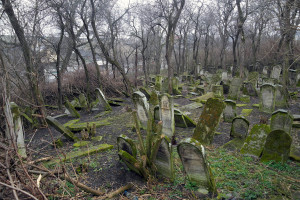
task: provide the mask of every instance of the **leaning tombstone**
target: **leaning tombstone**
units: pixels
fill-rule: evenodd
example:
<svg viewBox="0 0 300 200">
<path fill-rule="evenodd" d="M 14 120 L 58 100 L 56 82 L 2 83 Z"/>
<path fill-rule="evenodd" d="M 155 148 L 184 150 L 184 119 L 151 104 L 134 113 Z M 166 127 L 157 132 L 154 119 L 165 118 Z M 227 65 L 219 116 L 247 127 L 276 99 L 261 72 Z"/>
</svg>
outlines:
<svg viewBox="0 0 300 200">
<path fill-rule="evenodd" d="M 166 94 L 165 94 L 161 96 L 160 101 L 160 110 L 159 108 L 160 114 L 160 118 L 162 122 L 162 133 L 170 138 L 174 135 L 175 127 L 174 114 L 174 110 L 173 99 L 170 95 Z"/>
<path fill-rule="evenodd" d="M 172 156 L 172 149 L 171 144 L 168 140 L 170 139 L 168 137 L 164 137 L 161 142 L 154 160 L 155 165 L 158 173 L 172 180 L 174 179 L 174 164 Z"/>
<path fill-rule="evenodd" d="M 266 139 L 270 131 L 270 127 L 268 125 L 264 124 L 257 124 L 253 126 L 242 147 L 240 151 L 242 154 L 257 157 L 255 158 L 259 158 L 263 150 Z"/>
<path fill-rule="evenodd" d="M 14 131 L 16 136 L 16 140 L 18 149 L 18 152 L 22 158 L 26 158 L 27 157 L 26 153 L 26 149 L 24 139 L 24 132 L 22 120 L 21 116 L 21 112 L 17 104 L 11 101 L 10 106 L 13 119 Z"/>
<path fill-rule="evenodd" d="M 125 151 L 135 158 L 136 158 L 137 154 L 137 149 L 135 143 L 130 138 L 123 134 L 121 135 L 117 138 L 118 151 L 122 150 Z"/>
<path fill-rule="evenodd" d="M 112 109 L 108 102 L 107 101 L 102 91 L 98 88 L 97 87 L 96 92 L 97 98 L 99 99 L 99 103 L 100 107 L 104 108 L 106 111 L 111 111 Z"/>
<path fill-rule="evenodd" d="M 282 85 L 276 84 L 275 86 L 276 90 L 275 105 L 276 108 L 286 108 L 288 107 L 287 96 L 287 91 L 285 91 L 284 87 Z"/>
<path fill-rule="evenodd" d="M 274 86 L 270 84 L 263 84 L 260 89 L 260 110 L 267 113 L 272 113 L 274 110 L 275 106 L 275 102 L 276 90 Z"/>
<path fill-rule="evenodd" d="M 293 122 L 293 116 L 289 114 L 290 113 L 286 110 L 280 109 L 272 113 L 270 125 L 271 131 L 278 130 L 282 130 L 289 134 L 291 133 L 292 126 Z"/>
<path fill-rule="evenodd" d="M 198 191 L 204 194 L 208 194 L 210 192 L 216 194 L 217 192 L 214 178 L 208 162 L 206 156 L 205 150 L 204 148 L 199 141 L 196 140 L 191 138 L 188 138 L 182 141 L 181 141 L 179 145 L 177 146 L 177 150 L 183 165 L 184 170 L 187 175 L 188 179 L 192 182 L 198 184 L 196 185 L 200 188 Z"/>
<path fill-rule="evenodd" d="M 231 82 L 229 92 L 229 98 L 235 100 L 237 100 L 239 96 L 240 92 L 240 89 L 242 85 L 242 79 L 240 78 L 233 78 L 233 80 Z"/>
<path fill-rule="evenodd" d="M 232 120 L 232 124 L 231 129 L 230 136 L 234 138 L 238 138 L 245 139 L 247 137 L 249 126 L 249 121 L 245 118 L 241 116 L 237 117 Z"/>
<path fill-rule="evenodd" d="M 137 111 L 138 117 L 142 125 L 142 127 L 146 129 L 147 128 L 148 116 L 149 108 L 149 104 L 148 104 L 146 96 L 141 92 L 139 91 L 135 91 L 132 96 L 135 107 Z"/>
<path fill-rule="evenodd" d="M 69 99 L 66 99 L 65 106 L 68 111 L 72 117 L 75 117 L 80 118 L 80 115 L 74 107 L 68 100 Z"/>
<path fill-rule="evenodd" d="M 81 107 L 83 108 L 87 108 L 88 102 L 84 94 L 82 92 L 79 96 L 79 102 Z"/>
<path fill-rule="evenodd" d="M 289 157 L 292 140 L 291 136 L 289 134 L 282 130 L 274 130 L 269 133 L 266 139 L 266 140 L 262 154 L 261 161 L 265 162 L 273 160 L 277 162 L 280 162 L 285 163 Z"/>
<path fill-rule="evenodd" d="M 213 85 L 212 88 L 212 92 L 213 92 L 215 97 L 218 98 L 219 98 L 223 99 L 224 97 L 223 90 L 223 86 L 221 85 Z"/>
<path fill-rule="evenodd" d="M 230 122 L 231 124 L 232 120 L 236 117 L 236 102 L 232 100 L 228 99 L 224 101 L 226 106 L 225 107 L 224 111 L 223 112 L 223 118 L 225 122 Z"/>
<path fill-rule="evenodd" d="M 271 72 L 270 78 L 277 79 L 278 80 L 280 78 L 281 70 L 282 69 L 280 65 L 275 65 L 277 66 L 274 66 Z"/>
<path fill-rule="evenodd" d="M 148 101 L 150 98 L 150 92 L 144 87 L 139 88 L 139 89 L 146 97 Z"/>
<path fill-rule="evenodd" d="M 222 113 L 225 107 L 225 105 L 221 99 L 215 98 L 211 98 L 209 99 L 208 99 L 202 112 L 196 127 L 194 131 L 193 138 L 201 142 L 202 144 L 207 145 L 211 144 L 213 140 L 216 128 L 219 123 L 221 116 Z"/>
</svg>

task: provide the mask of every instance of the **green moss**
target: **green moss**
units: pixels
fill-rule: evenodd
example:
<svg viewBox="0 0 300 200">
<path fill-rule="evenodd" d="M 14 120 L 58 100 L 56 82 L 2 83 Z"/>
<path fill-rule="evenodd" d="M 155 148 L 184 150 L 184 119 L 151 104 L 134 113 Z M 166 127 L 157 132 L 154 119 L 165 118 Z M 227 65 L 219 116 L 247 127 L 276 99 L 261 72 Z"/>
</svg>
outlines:
<svg viewBox="0 0 300 200">
<path fill-rule="evenodd" d="M 59 148 L 63 147 L 63 143 L 61 139 L 60 138 L 58 139 L 54 142 L 57 148 Z"/>
<path fill-rule="evenodd" d="M 73 135 L 75 134 L 72 132 L 64 126 L 61 124 L 55 119 L 49 116 L 47 117 L 46 118 L 46 122 L 50 125 L 54 127 L 55 129 L 61 133 L 67 138 L 71 140 L 74 140 L 75 141 L 79 139 Z"/>
<path fill-rule="evenodd" d="M 197 97 L 189 100 L 194 101 L 202 103 L 204 101 L 208 100 L 210 98 L 214 98 L 215 96 L 213 92 L 208 92 L 208 93 L 199 97 Z"/>
<path fill-rule="evenodd" d="M 67 98 L 65 104 L 66 107 L 69 111 L 73 117 L 75 117 L 80 118 L 80 115 L 76 110 L 75 108 L 68 100 Z"/>
<path fill-rule="evenodd" d="M 241 114 L 241 115 L 246 117 L 250 115 L 253 110 L 254 109 L 242 109 Z"/>
<path fill-rule="evenodd" d="M 105 111 L 98 114 L 93 117 L 95 118 L 100 118 L 112 112 L 110 109 L 109 111 Z"/>
<path fill-rule="evenodd" d="M 95 123 L 96 127 L 97 128 L 103 126 L 109 125 L 112 123 L 108 122 L 108 119 L 104 119 L 104 120 L 93 122 L 84 122 L 80 123 L 72 124 L 66 127 L 68 128 L 72 131 L 78 132 L 79 131 L 84 130 L 82 129 L 87 129 L 87 124 L 89 124 L 92 128 Z"/>
<path fill-rule="evenodd" d="M 71 120 L 64 124 L 62 125 L 65 127 L 71 126 L 72 125 L 80 121 L 80 119 L 73 119 L 75 120 Z"/>
<path fill-rule="evenodd" d="M 237 107 L 244 107 L 248 105 L 249 104 L 236 104 Z"/>
<path fill-rule="evenodd" d="M 243 95 L 239 97 L 239 100 L 242 102 L 246 103 L 250 103 L 250 96 L 246 95 Z"/>
<path fill-rule="evenodd" d="M 133 171 L 142 176 L 142 174 L 138 166 L 139 166 L 139 162 L 131 155 L 127 152 L 122 150 L 119 150 L 118 154 L 123 162 L 124 162 L 129 169 Z"/>
<path fill-rule="evenodd" d="M 102 140 L 103 136 L 94 136 L 96 137 L 92 137 L 91 140 L 94 141 L 98 142 Z"/>
<path fill-rule="evenodd" d="M 150 96 L 149 103 L 155 106 L 156 105 L 160 104 L 159 103 L 158 95 L 156 91 L 154 90 L 152 90 L 150 94 Z"/>
<path fill-rule="evenodd" d="M 245 139 L 239 138 L 234 138 L 234 139 L 228 142 L 221 147 L 230 151 L 240 151 L 240 150 L 242 147 L 244 143 Z"/>
<path fill-rule="evenodd" d="M 252 107 L 259 108 L 259 104 L 252 104 Z"/>
<path fill-rule="evenodd" d="M 73 144 L 73 147 L 81 147 L 86 146 L 91 143 L 89 142 L 91 141 L 78 141 L 78 142 Z"/>
</svg>

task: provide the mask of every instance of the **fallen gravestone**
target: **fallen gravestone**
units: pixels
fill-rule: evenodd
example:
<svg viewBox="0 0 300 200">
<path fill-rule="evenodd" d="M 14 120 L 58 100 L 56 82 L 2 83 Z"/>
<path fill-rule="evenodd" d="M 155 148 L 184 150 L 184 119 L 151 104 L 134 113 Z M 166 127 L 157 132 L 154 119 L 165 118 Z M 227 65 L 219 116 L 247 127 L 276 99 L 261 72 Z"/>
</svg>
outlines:
<svg viewBox="0 0 300 200">
<path fill-rule="evenodd" d="M 266 139 L 261 159 L 262 162 L 265 162 L 273 160 L 277 162 L 281 162 L 283 163 L 287 161 L 288 157 L 289 157 L 292 140 L 291 136 L 289 134 L 282 130 L 274 130 L 269 133 Z"/>
<path fill-rule="evenodd" d="M 79 139 L 75 136 L 73 135 L 75 134 L 61 124 L 55 119 L 49 116 L 47 117 L 46 118 L 46 122 L 52 126 L 58 131 L 63 134 L 66 138 L 74 141 L 76 141 Z"/>
<path fill-rule="evenodd" d="M 148 104 L 146 96 L 141 92 L 139 91 L 137 91 L 133 93 L 132 97 L 135 107 L 137 111 L 138 117 L 141 123 L 142 127 L 146 129 L 147 128 L 148 116 L 149 108 L 149 104 Z"/>
<path fill-rule="evenodd" d="M 96 90 L 96 94 L 99 101 L 99 104 L 100 108 L 104 108 L 107 112 L 108 111 L 112 110 L 111 106 L 110 106 L 105 97 L 102 91 L 98 88 Z"/>
<path fill-rule="evenodd" d="M 189 127 L 196 127 L 196 123 L 192 120 L 186 115 L 181 112 L 180 110 L 176 109 L 174 109 L 174 114 L 175 126 L 178 127 L 186 128 Z"/>
<path fill-rule="evenodd" d="M 193 183 L 196 183 L 199 187 L 200 189 L 198 191 L 204 194 L 208 194 L 208 192 L 214 193 L 218 192 L 216 190 L 215 181 L 208 162 L 206 158 L 206 155 L 204 147 L 202 146 L 200 142 L 196 140 L 191 138 L 188 138 L 182 141 L 181 141 L 179 145 L 177 146 L 177 150 L 183 165 L 184 170 L 187 175 L 188 179 Z"/>
<path fill-rule="evenodd" d="M 232 100 L 228 99 L 224 101 L 226 106 L 225 107 L 224 111 L 223 112 L 223 118 L 225 122 L 230 122 L 231 124 L 232 120 L 236 117 L 236 102 Z"/>
<path fill-rule="evenodd" d="M 282 130 L 289 134 L 291 133 L 292 126 L 293 122 L 293 116 L 289 114 L 287 110 L 283 110 L 281 109 L 272 113 L 270 125 L 271 131 L 278 130 Z"/>
<path fill-rule="evenodd" d="M 259 158 L 263 150 L 265 143 L 267 137 L 270 131 L 270 127 L 268 125 L 264 124 L 257 124 L 253 126 L 242 147 L 240 152 L 243 154 L 253 156 L 257 158 Z"/>
<path fill-rule="evenodd" d="M 80 115 L 74 107 L 68 100 L 69 99 L 66 99 L 65 106 L 68 111 L 68 114 L 69 112 L 71 116 L 74 117 L 80 118 Z"/>
<path fill-rule="evenodd" d="M 234 138 L 238 138 L 245 139 L 247 137 L 249 125 L 249 121 L 245 118 L 241 116 L 240 116 L 233 119 L 231 129 L 230 136 Z"/>
<path fill-rule="evenodd" d="M 135 143 L 131 139 L 126 136 L 126 135 L 123 134 L 121 135 L 117 138 L 118 151 L 122 150 L 125 151 L 135 158 L 136 158 L 137 154 L 137 151 Z"/>
<path fill-rule="evenodd" d="M 202 144 L 207 145 L 211 144 L 213 140 L 215 132 L 215 128 L 216 129 L 221 117 L 221 115 L 225 107 L 225 105 L 221 99 L 215 98 L 212 98 L 208 99 L 202 112 L 196 127 L 194 131 L 193 138 L 201 142 Z"/>
<path fill-rule="evenodd" d="M 263 84 L 260 89 L 261 94 L 260 95 L 260 110 L 267 113 L 272 113 L 274 111 L 275 105 L 275 100 L 276 90 L 274 86 L 270 84 Z"/>
<path fill-rule="evenodd" d="M 174 135 L 175 128 L 174 113 L 173 99 L 170 95 L 166 94 L 165 94 L 161 96 L 160 101 L 160 110 L 159 108 L 160 114 L 160 119 L 162 122 L 162 133 L 170 138 Z"/>
</svg>

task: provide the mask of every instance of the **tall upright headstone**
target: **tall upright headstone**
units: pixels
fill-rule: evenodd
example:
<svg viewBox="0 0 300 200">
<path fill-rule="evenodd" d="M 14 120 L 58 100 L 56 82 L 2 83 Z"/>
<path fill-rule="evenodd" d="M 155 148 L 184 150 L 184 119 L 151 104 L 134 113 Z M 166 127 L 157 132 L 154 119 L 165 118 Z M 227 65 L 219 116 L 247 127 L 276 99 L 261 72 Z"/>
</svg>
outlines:
<svg viewBox="0 0 300 200">
<path fill-rule="evenodd" d="M 213 140 L 216 128 L 219 123 L 222 113 L 225 107 L 225 105 L 221 99 L 215 98 L 212 98 L 208 99 L 202 112 L 196 127 L 194 131 L 193 138 L 201 142 L 202 144 L 207 145 L 211 144 Z"/>
<path fill-rule="evenodd" d="M 247 137 L 249 125 L 249 121 L 245 118 L 240 116 L 233 119 L 232 124 L 230 135 L 231 136 L 235 138 L 239 138 L 244 139 Z"/>
<path fill-rule="evenodd" d="M 271 113 L 274 111 L 275 107 L 275 100 L 276 90 L 274 86 L 275 85 L 267 84 L 263 84 L 260 89 L 260 110 L 264 112 Z"/>
<path fill-rule="evenodd" d="M 232 100 L 228 99 L 227 99 L 224 101 L 226 106 L 223 112 L 223 118 L 225 122 L 230 122 L 231 124 L 232 120 L 236 117 L 236 102 Z"/>
<path fill-rule="evenodd" d="M 242 79 L 240 78 L 233 78 L 230 85 L 229 96 L 230 99 L 237 100 L 239 96 L 240 92 L 240 88 L 242 87 Z"/>
<path fill-rule="evenodd" d="M 160 119 L 162 122 L 162 133 L 170 138 L 174 135 L 175 127 L 174 112 L 173 97 L 167 94 L 165 94 L 161 96 L 160 101 Z"/>
<path fill-rule="evenodd" d="M 287 108 L 288 104 L 287 99 L 287 95 L 288 91 L 285 91 L 284 87 L 282 85 L 276 84 L 275 86 L 276 90 L 275 105 L 276 108 Z"/>
<path fill-rule="evenodd" d="M 271 73 L 270 78 L 277 79 L 279 79 L 281 73 L 282 67 L 279 65 L 277 65 L 273 67 Z"/>
<path fill-rule="evenodd" d="M 142 93 L 143 92 L 138 91 L 135 91 L 132 96 L 135 107 L 136 108 L 138 117 L 141 123 L 143 128 L 147 128 L 148 118 L 149 106 L 149 102 L 148 104 L 146 96 Z"/>
</svg>

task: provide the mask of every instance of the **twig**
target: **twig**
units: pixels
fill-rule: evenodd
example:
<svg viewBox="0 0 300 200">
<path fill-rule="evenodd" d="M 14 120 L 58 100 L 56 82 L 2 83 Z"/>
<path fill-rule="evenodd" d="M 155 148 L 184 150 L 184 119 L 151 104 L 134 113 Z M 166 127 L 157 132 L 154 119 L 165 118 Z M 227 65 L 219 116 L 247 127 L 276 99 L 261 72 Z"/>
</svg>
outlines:
<svg viewBox="0 0 300 200">
<path fill-rule="evenodd" d="M 8 156 L 8 152 L 6 152 L 6 163 L 7 169 L 6 167 L 7 174 L 8 176 L 12 187 L 14 187 L 14 182 L 11 176 L 9 168 Z M 15 189 L 13 189 L 13 194 L 16 200 L 19 200 L 17 193 Z"/>
<path fill-rule="evenodd" d="M 108 199 L 106 198 L 110 199 L 119 194 L 125 192 L 123 191 L 128 190 L 133 187 L 133 184 L 130 183 L 112 192 L 109 192 L 111 193 L 105 195 L 105 196 L 93 199 L 95 200 L 100 199 L 98 200 Z"/>
<path fill-rule="evenodd" d="M 35 200 L 38 200 L 36 197 L 25 191 L 21 189 L 8 185 L 4 183 L 0 182 L 0 184 L 10 188 L 14 190 L 20 191 L 21 192 L 29 196 Z"/>
<path fill-rule="evenodd" d="M 37 129 L 36 129 L 29 142 L 26 147 L 28 148 L 34 137 L 37 132 Z"/>
<path fill-rule="evenodd" d="M 35 164 L 43 161 L 47 161 L 52 159 L 54 157 L 48 156 L 50 157 L 46 157 L 42 158 L 32 161 L 31 161 L 27 164 Z"/>
</svg>

